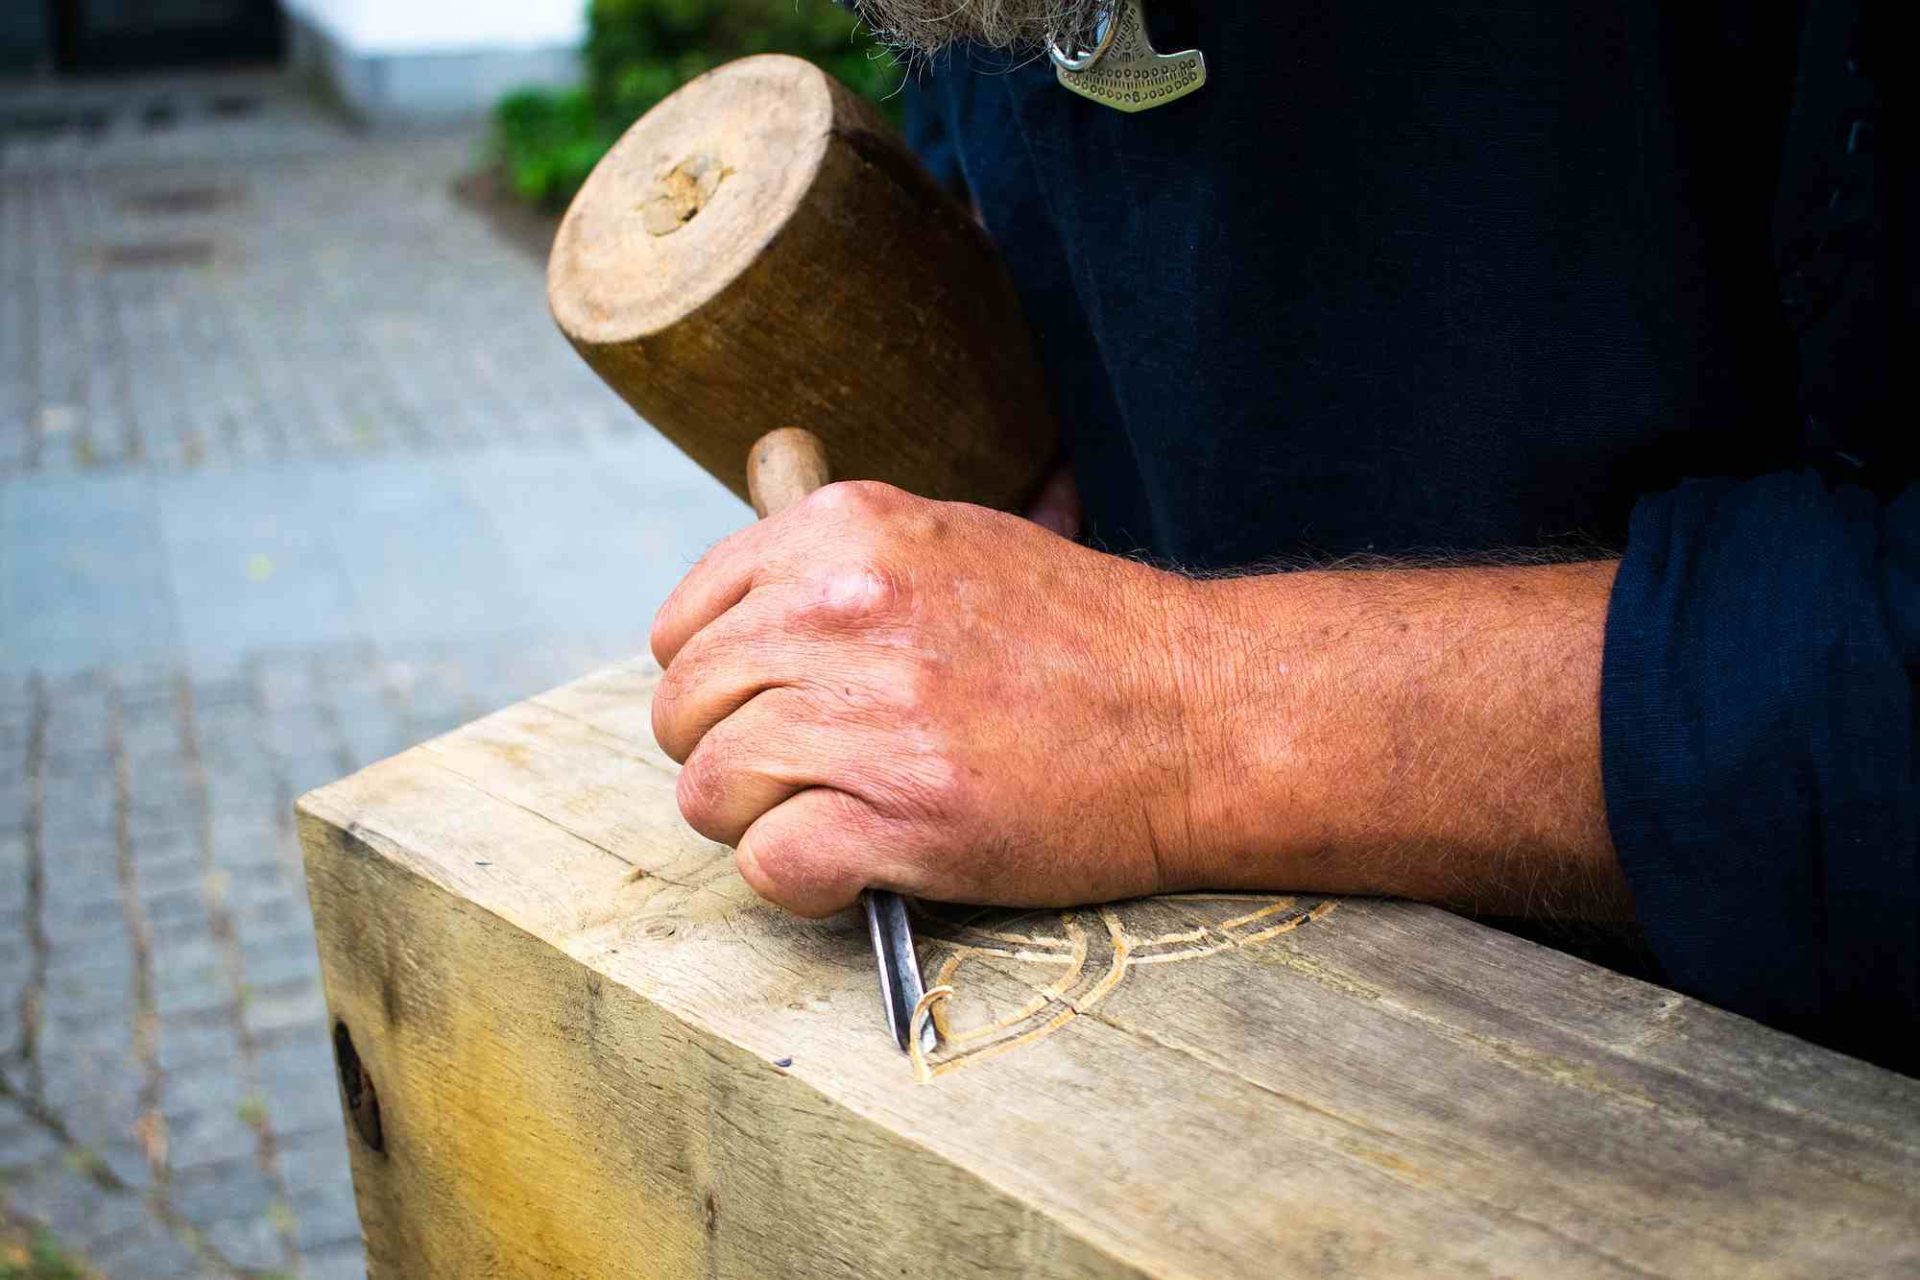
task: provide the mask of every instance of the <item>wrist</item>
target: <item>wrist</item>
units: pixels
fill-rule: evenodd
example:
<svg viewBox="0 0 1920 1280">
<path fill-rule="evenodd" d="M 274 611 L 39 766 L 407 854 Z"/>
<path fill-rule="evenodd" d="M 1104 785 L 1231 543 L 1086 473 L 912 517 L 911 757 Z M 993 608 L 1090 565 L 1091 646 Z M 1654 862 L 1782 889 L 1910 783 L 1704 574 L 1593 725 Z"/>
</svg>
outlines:
<svg viewBox="0 0 1920 1280">
<path fill-rule="evenodd" d="M 1354 819 L 1379 748 L 1369 739 L 1377 726 L 1350 714 L 1355 672 L 1338 629 L 1342 606 L 1335 573 L 1302 572 L 1189 582 L 1191 616 L 1178 663 L 1191 770 L 1187 814 L 1191 838 L 1191 887 L 1253 888 L 1334 886 L 1350 879 L 1338 864 L 1359 842 Z"/>
<path fill-rule="evenodd" d="M 1533 897 L 1555 893 L 1580 911 L 1613 911 L 1616 875 L 1599 788 L 1597 707 L 1600 657 L 1611 563 L 1527 568 L 1300 572 L 1193 583 L 1193 641 L 1180 656 L 1192 773 L 1188 806 L 1191 885 L 1392 894 L 1497 910 L 1540 909 Z"/>
</svg>

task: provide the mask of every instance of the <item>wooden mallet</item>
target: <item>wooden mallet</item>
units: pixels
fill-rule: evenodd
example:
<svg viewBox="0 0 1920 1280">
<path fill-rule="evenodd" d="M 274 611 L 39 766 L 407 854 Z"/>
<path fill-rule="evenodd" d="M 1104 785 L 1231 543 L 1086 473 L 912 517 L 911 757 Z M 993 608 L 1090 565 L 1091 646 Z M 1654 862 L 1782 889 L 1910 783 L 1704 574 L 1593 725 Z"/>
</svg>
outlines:
<svg viewBox="0 0 1920 1280">
<path fill-rule="evenodd" d="M 1057 438 L 1015 291 L 994 248 L 977 221 L 930 176 L 883 117 L 825 73 L 802 59 L 764 54 L 728 64 L 687 84 L 639 120 L 596 167 L 562 221 L 549 262 L 549 301 L 558 325 L 589 365 L 654 427 L 766 516 L 834 478 L 883 480 L 925 496 L 1014 508 L 1034 494 L 1057 452 Z M 903 905 L 893 893 L 864 895 L 892 1030 L 903 1049 L 921 985 Z"/>
</svg>

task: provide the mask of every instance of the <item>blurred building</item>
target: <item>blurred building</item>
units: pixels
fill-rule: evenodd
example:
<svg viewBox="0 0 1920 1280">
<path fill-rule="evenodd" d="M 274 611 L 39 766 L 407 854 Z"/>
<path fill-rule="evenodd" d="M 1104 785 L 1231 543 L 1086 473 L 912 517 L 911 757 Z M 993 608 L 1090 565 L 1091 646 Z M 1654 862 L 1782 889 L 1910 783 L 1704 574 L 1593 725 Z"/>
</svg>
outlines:
<svg viewBox="0 0 1920 1280">
<path fill-rule="evenodd" d="M 79 75 L 167 70 L 189 66 L 282 63 L 323 76 L 346 106 L 371 120 L 447 117 L 481 112 L 512 87 L 570 82 L 577 76 L 577 51 L 584 29 L 584 0 L 0 0 L 0 74 Z"/>
</svg>

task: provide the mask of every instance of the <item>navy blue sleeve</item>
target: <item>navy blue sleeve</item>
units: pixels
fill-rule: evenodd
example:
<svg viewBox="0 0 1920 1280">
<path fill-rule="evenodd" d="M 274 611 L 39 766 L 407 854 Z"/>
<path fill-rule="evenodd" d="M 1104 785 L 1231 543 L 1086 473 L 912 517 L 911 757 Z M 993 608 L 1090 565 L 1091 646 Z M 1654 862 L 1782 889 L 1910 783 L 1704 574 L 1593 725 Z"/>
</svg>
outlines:
<svg viewBox="0 0 1920 1280">
<path fill-rule="evenodd" d="M 1638 503 L 1611 601 L 1604 658 L 1602 736 L 1607 814 L 1645 937 L 1672 985 L 1708 1001 L 1909 1071 L 1920 1058 L 1920 806 L 1916 800 L 1916 673 L 1920 671 L 1920 484 L 1885 502 L 1862 488 L 1831 487 L 1809 471 L 1743 481 L 1697 481 Z"/>
</svg>

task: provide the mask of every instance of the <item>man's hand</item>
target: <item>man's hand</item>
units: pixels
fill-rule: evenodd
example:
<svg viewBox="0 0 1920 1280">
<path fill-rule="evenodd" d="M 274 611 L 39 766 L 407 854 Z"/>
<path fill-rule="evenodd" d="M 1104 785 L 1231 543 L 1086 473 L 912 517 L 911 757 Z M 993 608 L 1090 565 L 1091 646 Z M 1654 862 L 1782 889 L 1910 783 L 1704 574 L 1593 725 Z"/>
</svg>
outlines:
<svg viewBox="0 0 1920 1280">
<path fill-rule="evenodd" d="M 652 708 L 660 745 L 682 763 L 679 805 L 697 831 L 737 848 L 741 872 L 758 893 L 804 914 L 832 913 L 869 886 L 956 901 L 1048 906 L 1199 887 L 1393 894 L 1506 913 L 1623 917 L 1629 908 L 1606 828 L 1599 775 L 1599 664 L 1613 564 L 1293 573 L 1200 582 L 1081 547 L 1023 520 L 969 505 L 926 502 L 881 484 L 837 484 L 719 544 L 681 583 L 655 620 L 652 649 L 666 669 Z"/>
<path fill-rule="evenodd" d="M 929 502 L 877 483 L 840 483 L 719 543 L 686 578 L 656 616 L 651 647 L 666 670 L 653 703 L 654 731 L 664 750 L 684 764 L 677 792 L 683 815 L 704 836 L 736 846 L 741 873 L 759 894 L 806 915 L 832 913 L 869 886 L 949 900 L 1057 905 L 1149 893 L 1192 883 L 1185 806 L 1192 789 L 1182 665 L 1176 654 L 1194 641 L 1191 581 L 1082 547 L 1022 519 L 971 505 Z"/>
</svg>

